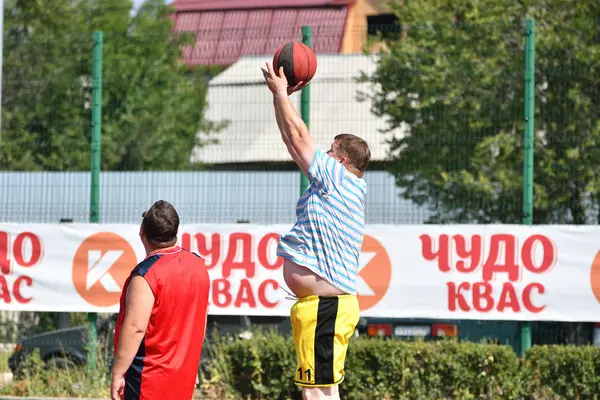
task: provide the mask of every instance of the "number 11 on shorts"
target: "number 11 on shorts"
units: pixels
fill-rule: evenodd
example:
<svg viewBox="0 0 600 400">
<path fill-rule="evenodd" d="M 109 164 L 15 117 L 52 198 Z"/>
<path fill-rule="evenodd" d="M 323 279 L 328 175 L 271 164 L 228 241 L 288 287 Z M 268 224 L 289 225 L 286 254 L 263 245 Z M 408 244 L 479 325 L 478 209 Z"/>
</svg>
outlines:
<svg viewBox="0 0 600 400">
<path fill-rule="evenodd" d="M 306 369 L 304 372 L 304 373 L 306 376 L 307 383 L 311 381 L 311 371 L 310 369 Z M 301 366 L 297 371 L 299 375 L 299 381 L 303 381 L 303 372 Z"/>
</svg>

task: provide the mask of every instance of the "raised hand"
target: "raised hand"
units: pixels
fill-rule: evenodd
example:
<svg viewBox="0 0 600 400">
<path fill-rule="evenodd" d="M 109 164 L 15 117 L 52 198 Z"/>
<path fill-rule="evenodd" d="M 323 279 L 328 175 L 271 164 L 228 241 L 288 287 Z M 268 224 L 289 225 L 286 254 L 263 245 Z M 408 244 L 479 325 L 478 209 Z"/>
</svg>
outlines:
<svg viewBox="0 0 600 400">
<path fill-rule="evenodd" d="M 284 73 L 283 67 L 280 67 L 278 73 L 275 72 L 271 63 L 267 62 L 266 67 L 261 67 L 262 72 L 268 87 L 270 91 L 274 94 L 281 94 L 286 93 L 288 96 L 295 92 L 303 89 L 307 85 L 303 82 L 299 82 L 293 86 L 289 86 L 287 79 Z"/>
</svg>

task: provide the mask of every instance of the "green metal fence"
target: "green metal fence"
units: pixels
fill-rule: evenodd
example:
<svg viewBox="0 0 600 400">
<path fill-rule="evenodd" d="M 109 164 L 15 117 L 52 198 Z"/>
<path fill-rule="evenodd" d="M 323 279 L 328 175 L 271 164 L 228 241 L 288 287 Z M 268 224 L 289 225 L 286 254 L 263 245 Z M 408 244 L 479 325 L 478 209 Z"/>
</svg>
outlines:
<svg viewBox="0 0 600 400">
<path fill-rule="evenodd" d="M 311 87 L 309 127 L 319 146 L 328 147 L 335 133 L 352 132 L 367 138 L 373 153 L 368 180 L 367 218 L 369 223 L 521 223 L 523 218 L 523 153 L 525 81 L 525 20 L 521 19 L 501 24 L 426 24 L 394 29 L 396 39 L 385 44 L 390 51 L 380 54 L 318 54 L 319 67 Z M 293 223 L 300 176 L 280 139 L 267 89 L 263 84 L 260 66 L 272 56 L 243 56 L 230 65 L 186 65 L 178 54 L 202 53 L 202 48 L 179 46 L 163 51 L 165 35 L 140 35 L 104 32 L 102 143 L 99 222 L 134 222 L 142 209 L 160 196 L 172 200 L 188 222 L 222 222 Z M 90 150 L 92 102 L 92 32 L 72 37 L 8 38 L 6 46 L 13 49 L 5 58 L 4 90 L 0 185 L 0 220 L 19 222 L 57 222 L 62 219 L 89 221 Z M 540 23 L 535 72 L 535 100 L 533 223 L 598 223 L 598 185 L 598 60 L 574 41 L 568 27 L 548 27 Z M 218 37 L 237 37 L 235 28 L 227 28 Z M 312 41 L 323 40 L 324 30 L 315 29 Z M 301 95 L 292 97 L 300 113 Z M 228 42 L 215 42 L 223 52 Z"/>
<path fill-rule="evenodd" d="M 328 147 L 335 133 L 350 132 L 365 137 L 372 147 L 373 160 L 368 175 L 367 223 L 597 223 L 600 218 L 600 162 L 598 141 L 600 133 L 600 59 L 596 51 L 587 50 L 596 40 L 585 28 L 537 22 L 535 64 L 526 62 L 526 42 L 533 37 L 524 17 L 500 22 L 399 24 L 372 32 L 386 32 L 386 39 L 372 37 L 369 46 L 385 49 L 382 53 L 354 54 L 318 54 L 319 68 L 310 88 L 310 130 L 319 146 Z M 168 29 L 143 26 L 103 32 L 102 118 L 93 125 L 102 128 L 99 186 L 98 175 L 90 176 L 93 102 L 92 56 L 95 46 L 91 28 L 81 33 L 58 35 L 46 27 L 47 36 L 34 35 L 17 29 L 19 21 L 9 19 L 4 72 L 2 135 L 0 146 L 0 222 L 58 222 L 62 219 L 83 222 L 90 220 L 90 203 L 100 222 L 138 222 L 140 211 L 160 197 L 173 202 L 186 222 L 218 222 L 293 223 L 300 177 L 279 137 L 268 92 L 263 83 L 260 67 L 285 40 L 265 42 L 263 55 L 246 55 L 227 65 L 188 64 L 183 54 L 193 58 L 211 47 L 238 46 L 234 40 L 197 43 L 199 37 L 237 38 L 241 32 L 232 26 L 218 32 L 192 31 L 185 45 Z M 312 42 L 330 40 L 326 28 L 312 30 Z M 243 34 L 260 39 L 267 25 Z M 293 96 L 300 113 L 302 95 Z M 525 325 L 524 348 L 531 330 Z M 90 186 L 99 188 L 96 198 L 90 191 Z M 544 330 L 534 325 L 534 335 Z M 303 40 L 300 30 L 295 40 Z"/>
</svg>

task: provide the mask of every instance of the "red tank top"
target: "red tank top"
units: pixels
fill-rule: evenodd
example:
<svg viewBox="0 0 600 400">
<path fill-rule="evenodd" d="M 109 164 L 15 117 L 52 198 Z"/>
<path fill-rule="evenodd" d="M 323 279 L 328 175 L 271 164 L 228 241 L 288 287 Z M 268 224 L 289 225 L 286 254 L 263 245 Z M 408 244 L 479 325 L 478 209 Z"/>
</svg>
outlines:
<svg viewBox="0 0 600 400">
<path fill-rule="evenodd" d="M 152 254 L 137 265 L 125 283 L 121 296 L 119 313 L 115 329 L 114 348 L 116 353 L 120 333 L 126 309 L 126 293 L 131 277 L 135 274 L 141 275 L 149 284 L 155 296 L 155 301 L 147 330 L 135 357 L 125 376 L 125 400 L 188 400 L 192 398 L 205 335 L 210 281 L 207 269 L 199 256 L 176 246 L 166 252 Z"/>
</svg>

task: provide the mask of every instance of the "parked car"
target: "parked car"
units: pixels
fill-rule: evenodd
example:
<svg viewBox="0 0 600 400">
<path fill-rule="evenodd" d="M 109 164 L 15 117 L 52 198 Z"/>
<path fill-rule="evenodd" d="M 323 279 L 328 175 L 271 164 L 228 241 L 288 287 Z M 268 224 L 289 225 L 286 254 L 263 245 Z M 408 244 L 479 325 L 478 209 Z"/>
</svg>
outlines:
<svg viewBox="0 0 600 400">
<path fill-rule="evenodd" d="M 357 328 L 356 335 L 361 336 L 377 337 L 393 339 L 403 339 L 408 340 L 412 339 L 435 340 L 444 337 L 457 337 L 459 333 L 458 330 L 458 325 L 456 321 L 444 320 L 416 319 L 418 318 L 405 319 L 397 318 L 384 318 L 364 317 L 359 320 Z"/>
<path fill-rule="evenodd" d="M 86 364 L 87 358 L 88 328 L 86 325 L 67 328 L 36 334 L 18 339 L 13 353 L 8 360 L 9 367 L 14 375 L 18 375 L 21 367 L 26 358 L 32 354 L 35 350 L 38 350 L 40 359 L 50 365 L 60 368 L 65 368 L 69 366 Z M 106 347 L 112 347 L 112 342 L 116 317 L 106 319 L 99 324 L 97 331 L 98 343 L 106 344 Z"/>
</svg>

